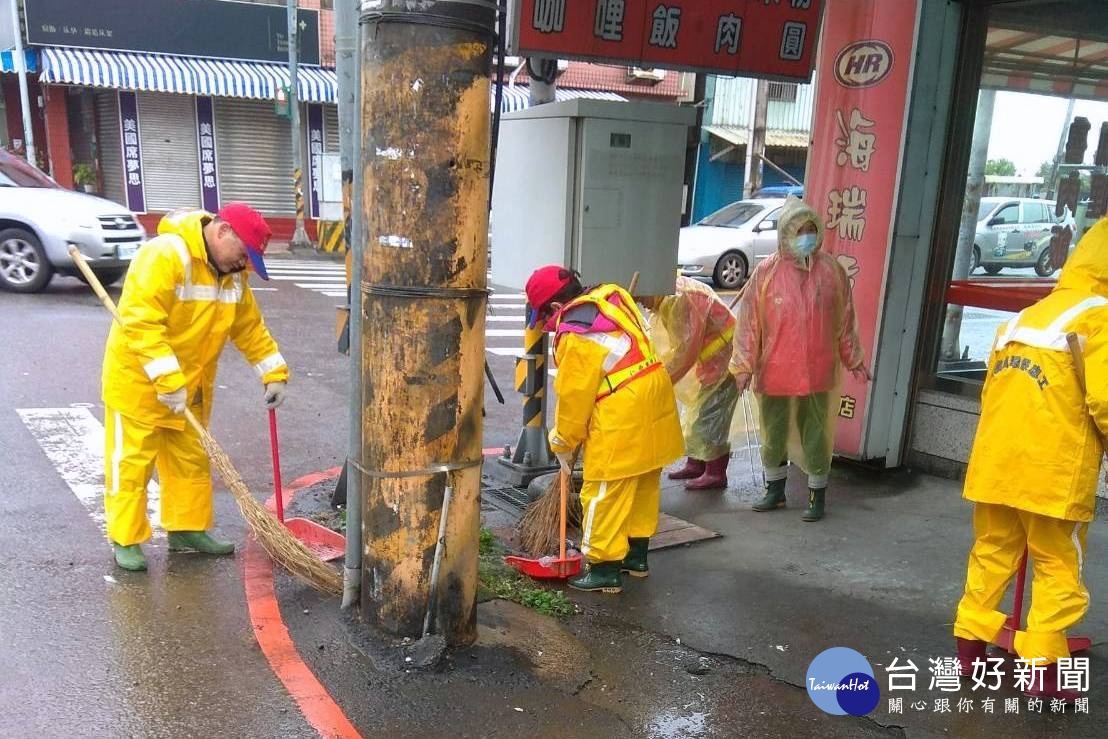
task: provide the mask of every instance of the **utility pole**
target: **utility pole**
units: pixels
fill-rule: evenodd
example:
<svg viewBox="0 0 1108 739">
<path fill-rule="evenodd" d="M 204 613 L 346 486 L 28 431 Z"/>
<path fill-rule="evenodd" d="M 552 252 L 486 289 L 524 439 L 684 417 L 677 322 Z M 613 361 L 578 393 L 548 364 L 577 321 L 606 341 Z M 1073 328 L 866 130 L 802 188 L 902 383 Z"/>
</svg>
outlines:
<svg viewBox="0 0 1108 739">
<path fill-rule="evenodd" d="M 489 74 L 497 9 L 496 0 L 381 0 L 360 15 L 361 145 L 358 159 L 365 190 L 356 207 L 365 209 L 362 303 L 363 442 L 357 466 L 364 496 L 361 614 L 368 623 L 393 636 L 421 637 L 428 612 L 430 629 L 453 647 L 475 641 L 480 469 L 482 460 L 484 330 L 487 299 L 487 225 L 490 121 Z M 441 564 L 436 557 L 440 523 L 444 532 Z"/>
<path fill-rule="evenodd" d="M 529 96 L 529 107 L 554 102 L 556 98 L 558 63 L 556 59 L 548 59 L 533 57 L 528 60 L 528 72 L 530 77 Z"/>
<path fill-rule="evenodd" d="M 358 14 L 354 0 L 339 0 L 335 8 L 335 42 L 337 71 L 340 153 L 345 240 L 348 251 L 346 256 L 350 278 L 348 288 L 351 400 L 349 407 L 348 440 L 348 457 L 357 458 L 361 452 L 362 407 L 361 402 L 362 379 L 361 374 L 362 259 L 363 251 L 361 238 L 364 216 L 360 211 L 354 215 L 351 206 L 355 186 L 354 167 L 357 149 L 358 113 L 358 62 L 357 58 Z M 362 551 L 361 538 L 362 505 L 361 475 L 347 466 L 345 498 L 347 518 L 347 546 L 344 564 L 344 589 L 341 608 L 350 608 L 360 599 Z"/>
<path fill-rule="evenodd" d="M 294 234 L 290 243 L 290 250 L 310 247 L 311 243 L 307 236 L 304 223 L 303 168 L 303 153 L 298 90 L 298 70 L 299 38 L 297 0 L 287 0 L 288 51 L 289 55 L 289 77 L 290 81 L 288 99 L 290 117 L 293 160 L 293 179 L 296 215 Z"/>
<path fill-rule="evenodd" d="M 18 0 L 10 0 L 14 40 L 13 63 L 18 76 L 20 92 L 26 158 L 29 163 L 37 167 L 38 163 L 35 149 L 31 107 L 28 93 L 26 61 L 22 38 L 22 28 L 19 17 Z"/>
<path fill-rule="evenodd" d="M 768 107 L 768 81 L 759 79 L 755 81 L 752 102 L 750 137 L 747 145 L 746 168 L 746 180 L 744 190 L 745 197 L 751 197 L 762 185 L 762 162 L 765 150 L 766 123 Z"/>
</svg>

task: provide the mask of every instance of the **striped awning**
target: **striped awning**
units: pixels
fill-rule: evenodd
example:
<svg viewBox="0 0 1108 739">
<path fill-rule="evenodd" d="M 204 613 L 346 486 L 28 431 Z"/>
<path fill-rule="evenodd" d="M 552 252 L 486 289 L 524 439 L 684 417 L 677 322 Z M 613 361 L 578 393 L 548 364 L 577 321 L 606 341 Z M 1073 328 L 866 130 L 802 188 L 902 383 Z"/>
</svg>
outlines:
<svg viewBox="0 0 1108 739">
<path fill-rule="evenodd" d="M 529 86 L 503 86 L 501 113 L 507 113 L 527 109 L 529 105 Z M 594 90 L 563 88 L 555 88 L 555 98 L 557 102 L 581 98 L 615 101 L 624 101 L 628 99 L 612 92 Z M 495 101 L 496 89 L 493 85 L 490 90 L 490 109 L 495 109 Z"/>
<path fill-rule="evenodd" d="M 15 49 L 0 51 L 0 71 L 5 72 L 15 72 L 14 59 L 15 61 Z M 24 55 L 26 62 L 26 70 L 29 72 L 37 72 L 37 57 L 33 49 L 27 48 Z"/>
<path fill-rule="evenodd" d="M 287 67 L 279 64 L 141 53 L 45 47 L 41 49 L 42 71 L 40 80 L 45 83 L 91 86 L 117 89 L 270 100 L 276 99 L 277 93 L 289 80 Z M 337 79 L 334 70 L 305 65 L 298 68 L 298 97 L 302 102 L 335 102 Z"/>
</svg>

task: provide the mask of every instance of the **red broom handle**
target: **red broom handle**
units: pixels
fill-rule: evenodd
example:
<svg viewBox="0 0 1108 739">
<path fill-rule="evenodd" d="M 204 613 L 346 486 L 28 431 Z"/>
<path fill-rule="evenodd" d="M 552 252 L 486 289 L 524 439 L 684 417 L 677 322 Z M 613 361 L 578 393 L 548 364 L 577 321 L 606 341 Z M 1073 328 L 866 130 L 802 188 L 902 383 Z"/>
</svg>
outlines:
<svg viewBox="0 0 1108 739">
<path fill-rule="evenodd" d="M 269 409 L 269 426 L 273 467 L 274 484 L 277 514 L 278 520 L 283 523 L 285 519 L 283 501 L 283 493 L 281 480 L 276 413 L 275 409 Z"/>
</svg>

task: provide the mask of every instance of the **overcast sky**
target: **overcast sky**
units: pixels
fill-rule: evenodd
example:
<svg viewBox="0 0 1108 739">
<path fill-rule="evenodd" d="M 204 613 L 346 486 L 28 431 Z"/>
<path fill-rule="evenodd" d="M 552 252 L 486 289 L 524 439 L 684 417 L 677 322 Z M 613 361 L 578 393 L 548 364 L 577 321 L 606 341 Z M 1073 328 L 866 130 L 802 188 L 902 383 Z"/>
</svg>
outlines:
<svg viewBox="0 0 1108 739">
<path fill-rule="evenodd" d="M 992 128 L 988 152 L 988 159 L 1010 159 L 1016 166 L 1018 176 L 1031 176 L 1036 173 L 1041 163 L 1054 158 L 1063 128 L 1068 98 L 1001 91 L 996 94 Z M 1095 153 L 1101 123 L 1108 122 L 1108 102 L 1076 100 L 1074 116 L 1084 116 L 1090 121 L 1091 127 L 1088 138 L 1085 162 L 1091 164 Z"/>
</svg>

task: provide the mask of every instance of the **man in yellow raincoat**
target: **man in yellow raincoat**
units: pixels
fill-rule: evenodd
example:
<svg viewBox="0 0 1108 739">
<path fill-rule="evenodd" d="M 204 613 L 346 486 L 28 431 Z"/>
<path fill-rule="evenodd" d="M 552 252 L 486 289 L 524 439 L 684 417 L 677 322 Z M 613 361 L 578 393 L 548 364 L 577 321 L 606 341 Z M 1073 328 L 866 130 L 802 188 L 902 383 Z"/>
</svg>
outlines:
<svg viewBox="0 0 1108 739">
<path fill-rule="evenodd" d="M 686 489 L 691 491 L 725 489 L 728 485 L 727 470 L 731 450 L 729 438 L 733 415 L 739 396 L 734 378 L 728 370 L 736 319 L 728 307 L 710 287 L 691 278 L 678 276 L 673 296 L 643 298 L 641 302 L 655 317 L 651 331 L 671 380 L 678 389 L 686 406 L 682 415 L 687 459 L 683 468 L 670 472 L 669 479 L 687 480 Z"/>
<path fill-rule="evenodd" d="M 118 305 L 121 320 L 112 325 L 105 352 L 102 381 L 105 410 L 105 504 L 108 534 L 118 566 L 132 571 L 146 570 L 146 561 L 140 545 L 152 536 L 147 514 L 147 485 L 156 466 L 159 478 L 161 519 L 171 551 L 190 550 L 213 554 L 231 554 L 235 545 L 212 538 L 207 532 L 212 523 L 212 489 L 208 459 L 197 435 L 182 416 L 187 406 L 205 425 L 210 419 L 218 360 L 227 339 L 231 339 L 262 379 L 266 407 L 275 408 L 284 400 L 289 370 L 263 320 L 244 273 L 248 263 L 259 276 L 268 279 L 262 257 L 271 232 L 261 215 L 244 203 L 228 203 L 215 215 L 202 211 L 179 211 L 165 216 L 159 224 L 157 237 L 142 245 L 129 269 Z"/>
<path fill-rule="evenodd" d="M 964 497 L 974 502 L 975 542 L 969 554 L 965 592 L 958 606 L 954 630 L 961 669 L 970 675 L 973 661 L 985 658 L 986 643 L 997 639 L 1008 616 L 997 609 L 1026 549 L 1033 567 L 1033 595 L 1025 629 L 1015 634 L 1014 646 L 1021 658 L 1047 666 L 1028 694 L 1070 699 L 1077 696 L 1058 685 L 1058 662 L 1070 659 L 1066 631 L 1084 618 L 1090 598 L 1082 579 L 1088 525 L 1094 516 L 1095 494 L 1102 455 L 1101 436 L 1108 432 L 1108 219 L 1103 219 L 1086 234 L 1071 255 L 1051 293 L 998 328 L 982 393 L 981 415 L 966 473 Z M 1083 347 L 1084 391 L 1066 338 L 1071 332 Z"/>
<path fill-rule="evenodd" d="M 848 275 L 835 257 L 821 250 L 823 225 L 815 211 L 798 198 L 788 198 L 778 221 L 778 251 L 759 264 L 752 274 L 741 298 L 730 367 L 740 393 L 753 382 L 762 429 L 761 454 L 767 486 L 766 494 L 752 509 L 762 512 L 784 508 L 788 463 L 797 464 L 808 476 L 808 507 L 801 519 L 806 522 L 820 521 L 824 516 L 826 491 L 833 453 L 841 368 L 845 367 L 861 382 L 870 379 L 858 335 Z"/>
<path fill-rule="evenodd" d="M 657 528 L 662 468 L 682 455 L 683 442 L 672 384 L 645 331 L 645 323 L 632 297 L 622 288 L 609 284 L 584 291 L 575 272 L 552 264 L 534 272 L 525 286 L 533 324 L 554 332 L 557 405 L 549 442 L 567 472 L 576 449 L 584 446 L 584 481 L 581 492 L 583 515 L 581 549 L 589 564 L 587 571 L 568 582 L 574 589 L 620 593 L 623 571 L 637 577 L 648 576 L 647 554 L 650 538 Z"/>
</svg>

